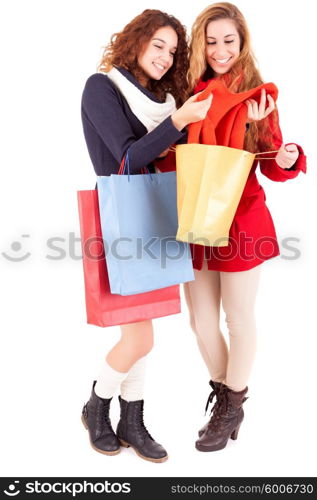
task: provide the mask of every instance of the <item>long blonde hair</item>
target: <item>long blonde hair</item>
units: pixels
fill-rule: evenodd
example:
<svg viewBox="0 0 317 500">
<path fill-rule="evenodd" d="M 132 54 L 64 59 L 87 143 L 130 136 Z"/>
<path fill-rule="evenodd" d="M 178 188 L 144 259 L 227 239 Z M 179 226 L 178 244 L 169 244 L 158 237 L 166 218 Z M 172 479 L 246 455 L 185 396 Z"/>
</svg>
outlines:
<svg viewBox="0 0 317 500">
<path fill-rule="evenodd" d="M 194 23 L 192 29 L 189 48 L 190 56 L 188 75 L 189 86 L 192 93 L 199 79 L 207 80 L 216 76 L 207 62 L 205 53 L 206 47 L 206 30 L 209 23 L 219 19 L 228 19 L 234 22 L 240 38 L 240 54 L 228 73 L 220 75 L 219 79 L 223 81 L 231 92 L 242 92 L 260 85 L 264 83 L 256 64 L 257 62 L 251 47 L 250 35 L 245 18 L 236 6 L 228 2 L 223 2 L 210 5 L 199 14 Z M 273 149 L 274 145 L 270 139 L 272 134 L 267 118 L 260 121 L 250 123 L 249 130 L 245 137 L 244 149 L 253 152 L 264 150 Z M 269 116 L 272 122 L 276 127 L 277 121 L 277 112 L 275 109 Z"/>
</svg>

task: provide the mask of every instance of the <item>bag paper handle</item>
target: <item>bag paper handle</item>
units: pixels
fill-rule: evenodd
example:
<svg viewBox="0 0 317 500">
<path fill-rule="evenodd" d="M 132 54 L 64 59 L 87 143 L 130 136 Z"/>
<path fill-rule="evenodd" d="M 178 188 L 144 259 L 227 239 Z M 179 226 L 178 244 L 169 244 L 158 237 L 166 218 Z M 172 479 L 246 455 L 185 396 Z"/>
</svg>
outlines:
<svg viewBox="0 0 317 500">
<path fill-rule="evenodd" d="M 130 172 L 129 153 L 129 149 L 124 156 L 121 162 L 120 167 L 118 173 L 118 175 L 124 175 L 127 167 L 128 175 L 128 179 L 130 179 Z M 149 174 L 152 181 L 152 176 L 147 166 L 141 168 L 141 173 L 144 174 Z"/>
<path fill-rule="evenodd" d="M 271 151 L 266 151 L 262 152 L 254 153 L 255 157 L 255 160 L 275 160 L 275 157 L 267 157 L 257 158 L 258 155 L 261 155 L 268 154 L 276 153 L 280 150 L 273 150 Z M 176 152 L 176 147 L 171 147 L 170 146 L 169 151 Z"/>
<path fill-rule="evenodd" d="M 267 151 L 263 152 L 255 153 L 255 157 L 259 155 L 274 153 L 276 153 L 280 150 L 273 150 L 271 151 Z M 271 160 L 276 158 L 274 157 L 267 157 L 269 158 L 263 157 L 265 158 L 254 158 L 257 160 Z"/>
</svg>

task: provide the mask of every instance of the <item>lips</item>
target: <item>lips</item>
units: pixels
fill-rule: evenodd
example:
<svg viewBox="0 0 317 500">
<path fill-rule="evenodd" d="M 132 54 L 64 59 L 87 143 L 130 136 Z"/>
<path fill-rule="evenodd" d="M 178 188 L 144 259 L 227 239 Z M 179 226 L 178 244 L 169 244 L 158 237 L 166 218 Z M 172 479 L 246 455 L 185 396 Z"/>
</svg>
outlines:
<svg viewBox="0 0 317 500">
<path fill-rule="evenodd" d="M 218 64 L 223 65 L 227 64 L 231 59 L 232 57 L 230 56 L 229 58 L 218 60 L 214 58 L 212 59 L 218 63 Z"/>
<path fill-rule="evenodd" d="M 153 64 L 158 70 L 163 71 L 166 69 L 164 66 L 159 63 L 153 62 Z"/>
</svg>

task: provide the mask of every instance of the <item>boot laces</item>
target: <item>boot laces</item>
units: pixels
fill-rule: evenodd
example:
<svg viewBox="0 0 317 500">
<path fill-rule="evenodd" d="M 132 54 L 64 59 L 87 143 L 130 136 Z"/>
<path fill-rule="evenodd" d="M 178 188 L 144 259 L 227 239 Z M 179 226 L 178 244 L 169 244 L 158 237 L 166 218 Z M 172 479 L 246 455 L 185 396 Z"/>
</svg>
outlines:
<svg viewBox="0 0 317 500">
<path fill-rule="evenodd" d="M 232 416 L 232 412 L 236 412 L 237 408 L 232 404 L 228 396 L 228 389 L 222 385 L 218 394 L 217 400 L 214 405 L 210 413 L 213 413 L 208 424 L 208 426 L 214 430 L 218 430 L 223 426 L 225 427 L 230 421 Z M 241 404 L 245 402 L 249 397 L 243 397 Z"/>
<path fill-rule="evenodd" d="M 137 417 L 139 425 L 138 431 L 140 435 L 144 437 L 148 437 L 152 440 L 154 441 L 153 437 L 151 436 L 144 423 L 144 416 L 143 411 L 144 413 L 143 405 L 137 408 Z"/>
<path fill-rule="evenodd" d="M 100 413 L 102 421 L 111 426 L 110 418 L 109 413 L 109 402 L 107 402 L 103 401 L 101 406 L 100 409 Z"/>
<path fill-rule="evenodd" d="M 214 389 L 209 395 L 206 403 L 205 410 L 205 416 L 206 414 L 210 403 L 211 404 L 213 400 L 213 399 L 216 394 L 216 392 Z M 210 412 L 210 416 L 212 412 L 214 407 L 213 407 Z"/>
<path fill-rule="evenodd" d="M 229 405 L 227 394 L 226 387 L 222 385 L 217 395 L 217 399 L 209 414 L 212 415 L 208 424 L 208 426 L 216 430 L 221 426 L 221 417 L 227 413 Z"/>
<path fill-rule="evenodd" d="M 85 418 L 89 417 L 88 416 L 87 403 L 84 403 L 83 407 L 82 412 Z"/>
</svg>

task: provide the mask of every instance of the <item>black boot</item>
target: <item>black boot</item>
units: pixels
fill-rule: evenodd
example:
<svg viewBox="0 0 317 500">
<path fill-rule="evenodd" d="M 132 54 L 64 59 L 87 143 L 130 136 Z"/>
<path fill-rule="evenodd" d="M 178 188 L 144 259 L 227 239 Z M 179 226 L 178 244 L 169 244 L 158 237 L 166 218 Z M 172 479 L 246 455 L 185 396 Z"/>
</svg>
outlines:
<svg viewBox="0 0 317 500">
<path fill-rule="evenodd" d="M 152 438 L 145 426 L 143 420 L 143 415 L 144 401 L 142 400 L 127 402 L 119 396 L 120 408 L 121 409 L 119 422 L 117 428 L 117 435 L 122 446 L 127 447 L 131 446 L 141 458 L 154 462 L 164 462 L 168 457 L 166 450 Z"/>
<path fill-rule="evenodd" d="M 212 380 L 210 380 L 209 383 L 212 389 L 212 391 L 208 397 L 205 409 L 205 414 L 207 411 L 210 403 L 211 404 L 214 398 L 215 396 L 217 401 L 217 396 L 219 391 L 222 384 L 219 382 L 215 382 Z M 201 437 L 207 428 L 209 422 L 207 422 L 198 432 L 199 437 Z"/>
<path fill-rule="evenodd" d="M 84 406 L 82 412 L 82 421 L 89 434 L 90 441 L 92 448 L 101 453 L 108 455 L 114 455 L 120 452 L 120 444 L 118 439 L 112 428 L 109 416 L 110 403 L 112 398 L 108 399 L 104 399 L 97 396 L 94 390 L 96 382 L 95 380 L 93 383 L 91 395 L 89 401 Z"/>
</svg>

